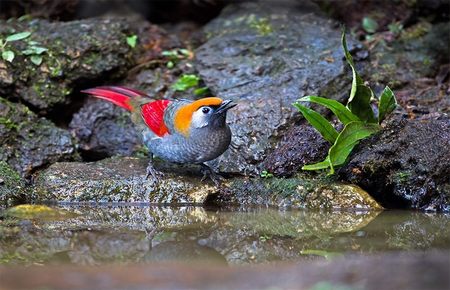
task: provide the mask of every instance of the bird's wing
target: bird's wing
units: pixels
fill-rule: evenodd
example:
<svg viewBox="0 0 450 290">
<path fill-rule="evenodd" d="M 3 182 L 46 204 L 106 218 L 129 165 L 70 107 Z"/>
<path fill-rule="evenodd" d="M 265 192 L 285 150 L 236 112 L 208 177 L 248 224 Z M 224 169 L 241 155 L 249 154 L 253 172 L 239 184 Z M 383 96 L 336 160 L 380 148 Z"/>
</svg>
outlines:
<svg viewBox="0 0 450 290">
<path fill-rule="evenodd" d="M 172 101 L 164 100 L 157 100 L 141 105 L 141 116 L 145 123 L 157 136 L 161 137 L 170 132 L 164 121 L 165 111 Z"/>
</svg>

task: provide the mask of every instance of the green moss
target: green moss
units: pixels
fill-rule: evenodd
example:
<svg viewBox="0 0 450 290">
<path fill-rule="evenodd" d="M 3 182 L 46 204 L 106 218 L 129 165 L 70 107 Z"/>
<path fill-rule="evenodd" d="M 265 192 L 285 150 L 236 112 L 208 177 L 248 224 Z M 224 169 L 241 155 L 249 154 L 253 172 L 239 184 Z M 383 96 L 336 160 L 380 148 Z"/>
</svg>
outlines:
<svg viewBox="0 0 450 290">
<path fill-rule="evenodd" d="M 404 41 L 415 39 L 416 39 L 425 35 L 430 31 L 432 27 L 431 23 L 424 21 L 422 21 L 413 26 L 409 27 L 409 28 L 402 31 L 400 39 Z"/>
<path fill-rule="evenodd" d="M 256 19 L 252 14 L 253 18 L 249 17 L 249 26 L 257 31 L 259 35 L 264 36 L 271 34 L 273 32 L 273 28 L 270 22 L 267 18 L 260 18 Z"/>
<path fill-rule="evenodd" d="M 23 200 L 27 192 L 24 182 L 17 172 L 12 169 L 5 161 L 0 161 L 0 205 L 2 204 L 9 205 L 17 202 L 18 201 Z"/>
<path fill-rule="evenodd" d="M 6 126 L 5 127 L 9 130 L 16 130 L 18 129 L 18 125 L 10 119 L 5 117 L 0 117 L 0 125 Z"/>
</svg>

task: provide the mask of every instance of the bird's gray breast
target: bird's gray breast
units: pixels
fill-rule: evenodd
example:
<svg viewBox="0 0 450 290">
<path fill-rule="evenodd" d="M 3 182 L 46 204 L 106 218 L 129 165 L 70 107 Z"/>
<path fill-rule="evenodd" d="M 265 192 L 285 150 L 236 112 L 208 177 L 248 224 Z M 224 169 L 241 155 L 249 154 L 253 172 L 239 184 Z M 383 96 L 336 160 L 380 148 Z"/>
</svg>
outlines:
<svg viewBox="0 0 450 290">
<path fill-rule="evenodd" d="M 220 128 L 205 128 L 191 129 L 190 135 L 186 138 L 184 135 L 178 134 L 167 135 L 162 138 L 156 138 L 153 133 L 153 136 L 146 135 L 144 131 L 144 142 L 152 154 L 171 162 L 182 163 L 202 163 L 216 158 L 226 151 L 231 141 L 231 133 L 230 129 L 227 125 Z"/>
</svg>

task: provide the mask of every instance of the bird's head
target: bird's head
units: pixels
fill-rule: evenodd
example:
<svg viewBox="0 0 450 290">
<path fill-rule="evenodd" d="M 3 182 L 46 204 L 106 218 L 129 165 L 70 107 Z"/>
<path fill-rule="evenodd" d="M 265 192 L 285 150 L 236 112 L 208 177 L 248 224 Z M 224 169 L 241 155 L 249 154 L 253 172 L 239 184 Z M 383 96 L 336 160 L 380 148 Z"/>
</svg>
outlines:
<svg viewBox="0 0 450 290">
<path fill-rule="evenodd" d="M 175 115 L 175 126 L 177 130 L 186 136 L 188 136 L 191 128 L 197 129 L 206 127 L 215 128 L 219 128 L 226 125 L 226 115 L 227 111 L 237 105 L 230 100 L 222 100 L 221 98 L 213 97 L 205 98 L 187 104 L 178 109 Z"/>
</svg>

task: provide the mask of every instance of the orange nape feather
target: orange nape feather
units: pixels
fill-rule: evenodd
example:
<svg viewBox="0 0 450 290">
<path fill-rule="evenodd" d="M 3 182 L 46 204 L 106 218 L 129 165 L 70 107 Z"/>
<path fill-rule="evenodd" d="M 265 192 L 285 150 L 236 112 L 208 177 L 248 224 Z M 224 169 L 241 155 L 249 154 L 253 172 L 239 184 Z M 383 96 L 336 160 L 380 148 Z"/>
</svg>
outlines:
<svg viewBox="0 0 450 290">
<path fill-rule="evenodd" d="M 189 132 L 192 116 L 194 112 L 203 106 L 217 106 L 221 105 L 223 101 L 221 98 L 213 97 L 205 98 L 193 102 L 182 107 L 175 113 L 174 122 L 175 129 L 179 132 L 186 136 L 189 136 Z"/>
</svg>

